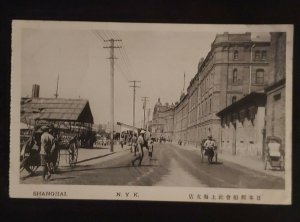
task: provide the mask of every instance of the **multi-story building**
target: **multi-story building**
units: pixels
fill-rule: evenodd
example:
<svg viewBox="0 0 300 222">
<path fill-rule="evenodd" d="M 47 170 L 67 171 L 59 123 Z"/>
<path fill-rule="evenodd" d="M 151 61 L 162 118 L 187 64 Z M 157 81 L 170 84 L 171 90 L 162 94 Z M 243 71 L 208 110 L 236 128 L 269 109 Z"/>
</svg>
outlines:
<svg viewBox="0 0 300 222">
<path fill-rule="evenodd" d="M 199 136 L 198 133 L 197 125 L 198 113 L 198 95 L 199 81 L 199 77 L 200 76 L 196 75 L 195 76 L 191 81 L 189 86 L 187 90 L 188 108 L 188 117 L 187 136 L 187 140 L 190 144 L 197 145 Z"/>
<path fill-rule="evenodd" d="M 180 99 L 179 103 L 175 104 L 174 111 L 174 136 L 173 136 L 175 141 L 181 141 L 184 143 L 188 142 L 187 138 L 188 118 L 188 110 L 189 102 L 187 94 L 185 94 L 183 93 L 180 98 Z"/>
<path fill-rule="evenodd" d="M 267 76 L 263 78 L 264 82 L 264 89 L 259 92 L 253 92 L 222 110 L 217 114 L 222 118 L 221 137 L 221 144 L 220 151 L 229 153 L 233 155 L 239 155 L 257 158 L 258 159 L 263 160 L 266 143 L 270 137 L 277 139 L 282 143 L 282 147 L 284 150 L 285 132 L 285 52 L 286 40 L 285 33 L 271 33 L 271 40 L 268 60 L 269 64 Z"/>
<path fill-rule="evenodd" d="M 269 60 L 268 56 L 270 43 L 269 41 L 254 41 L 251 37 L 251 33 L 237 34 L 231 34 L 225 33 L 216 35 L 215 39 L 211 45 L 211 50 L 203 61 L 200 62 L 197 75 L 199 75 L 198 100 L 198 117 L 197 121 L 198 135 L 199 142 L 211 134 L 217 141 L 220 146 L 220 118 L 215 114 L 251 92 L 263 89 L 268 84 L 269 80 L 268 72 Z"/>
<path fill-rule="evenodd" d="M 172 140 L 173 136 L 173 131 L 174 131 L 173 127 L 174 123 L 174 105 L 172 104 L 170 105 L 166 102 L 164 106 L 161 102 L 159 97 L 158 100 L 154 108 L 152 120 L 150 123 L 151 133 L 152 133 L 152 137 L 157 138 L 161 137 L 161 136 L 169 140 Z"/>
<path fill-rule="evenodd" d="M 239 34 L 230 34 L 226 32 L 222 34 L 217 34 L 206 57 L 201 59 L 198 65 L 198 70 L 187 89 L 187 93 L 182 95 L 179 101 L 174 108 L 174 128 L 173 139 L 176 141 L 181 141 L 193 144 L 198 144 L 210 134 L 215 139 L 220 147 L 221 124 L 220 119 L 216 114 L 230 105 L 248 95 L 252 92 L 256 92 L 262 90 L 272 82 L 273 78 L 269 71 L 270 57 L 270 38 L 253 38 L 250 32 Z"/>
</svg>

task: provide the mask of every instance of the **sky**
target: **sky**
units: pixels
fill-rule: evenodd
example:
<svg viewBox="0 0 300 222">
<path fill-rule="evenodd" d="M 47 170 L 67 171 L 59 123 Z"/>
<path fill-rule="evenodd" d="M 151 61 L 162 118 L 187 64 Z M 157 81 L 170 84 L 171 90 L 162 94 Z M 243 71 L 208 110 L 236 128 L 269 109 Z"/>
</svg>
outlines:
<svg viewBox="0 0 300 222">
<path fill-rule="evenodd" d="M 217 32 L 194 32 L 156 31 L 152 30 L 146 31 L 131 31 L 82 30 L 23 28 L 22 33 L 21 66 L 21 89 L 22 96 L 31 96 L 32 84 L 40 84 L 40 97 L 54 97 L 57 79 L 59 74 L 59 87 L 58 92 L 59 98 L 77 98 L 88 99 L 94 119 L 94 124 L 107 123 L 110 119 L 110 70 L 109 49 L 102 48 L 110 43 L 102 41 L 111 37 L 123 40 L 114 44 L 121 47 L 115 49 L 115 67 L 114 82 L 115 90 L 115 121 L 132 124 L 133 102 L 133 89 L 128 81 L 135 80 L 141 81 L 136 91 L 136 123 L 141 125 L 143 118 L 143 113 L 141 97 L 150 97 L 146 107 L 151 109 L 151 116 L 156 101 L 160 98 L 162 103 L 175 103 L 179 98 L 184 86 L 184 72 L 186 76 L 185 91 L 191 79 L 197 72 L 198 63 L 202 57 L 206 57 Z"/>
</svg>

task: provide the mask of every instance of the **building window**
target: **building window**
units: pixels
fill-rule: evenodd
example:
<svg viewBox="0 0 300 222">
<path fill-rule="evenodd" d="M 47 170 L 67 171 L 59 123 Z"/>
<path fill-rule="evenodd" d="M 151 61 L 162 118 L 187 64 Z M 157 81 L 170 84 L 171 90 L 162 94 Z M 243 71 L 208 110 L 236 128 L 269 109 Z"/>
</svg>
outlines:
<svg viewBox="0 0 300 222">
<path fill-rule="evenodd" d="M 277 101 L 281 99 L 281 93 L 277 93 L 279 94 L 274 95 L 273 99 L 274 97 L 274 101 Z"/>
<path fill-rule="evenodd" d="M 234 96 L 232 98 L 232 103 L 236 102 L 237 98 L 238 97 Z"/>
<path fill-rule="evenodd" d="M 265 51 L 262 51 L 262 55 L 260 56 L 262 56 L 262 60 L 266 60 L 267 58 L 267 51 L 263 50 Z"/>
<path fill-rule="evenodd" d="M 212 108 L 212 101 L 210 97 L 210 107 L 209 110 L 211 114 Z"/>
<path fill-rule="evenodd" d="M 258 69 L 257 71 L 256 69 L 256 74 L 255 83 L 258 84 L 263 84 L 264 82 L 264 70 L 262 69 Z"/>
<path fill-rule="evenodd" d="M 234 60 L 238 60 L 238 50 L 235 50 L 234 53 L 233 58 Z"/>
<path fill-rule="evenodd" d="M 257 50 L 255 52 L 255 57 L 254 58 L 255 60 L 259 60 L 260 58 L 260 52 L 261 51 Z"/>
<path fill-rule="evenodd" d="M 237 84 L 238 77 L 237 79 L 238 76 L 237 69 L 234 69 L 233 72 L 233 78 L 232 82 L 233 84 Z"/>
</svg>

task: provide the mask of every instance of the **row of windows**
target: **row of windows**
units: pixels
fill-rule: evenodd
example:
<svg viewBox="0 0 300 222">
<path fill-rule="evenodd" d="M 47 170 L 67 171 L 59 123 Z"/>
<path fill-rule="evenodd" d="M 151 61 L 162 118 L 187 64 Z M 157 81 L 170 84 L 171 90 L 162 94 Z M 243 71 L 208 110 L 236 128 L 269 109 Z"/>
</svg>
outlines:
<svg viewBox="0 0 300 222">
<path fill-rule="evenodd" d="M 263 84 L 264 82 L 264 69 L 257 69 L 255 73 L 254 79 L 254 83 L 257 84 Z M 234 69 L 232 75 L 232 83 L 235 84 L 240 84 L 238 76 L 238 70 L 236 69 Z"/>
<path fill-rule="evenodd" d="M 213 78 L 214 78 L 214 74 L 212 73 L 208 75 L 207 76 L 202 82 L 200 85 L 201 91 L 201 95 L 204 95 L 206 91 L 208 91 L 214 83 Z"/>
<path fill-rule="evenodd" d="M 257 60 L 266 60 L 267 58 L 267 51 L 265 50 L 255 50 L 254 55 L 254 59 Z M 238 60 L 239 58 L 239 54 L 238 50 L 235 50 L 233 54 L 233 58 L 234 60 Z"/>
<path fill-rule="evenodd" d="M 258 50 L 255 50 L 254 59 L 257 60 L 266 60 L 267 58 L 267 51 L 263 50 L 262 51 Z"/>
<path fill-rule="evenodd" d="M 198 112 L 200 117 L 203 116 L 204 116 L 211 113 L 212 111 L 212 101 L 211 97 L 208 101 L 207 99 L 206 102 L 201 103 L 199 109 L 199 111 Z"/>
<path fill-rule="evenodd" d="M 212 113 L 213 103 L 213 101 L 211 97 L 210 99 L 206 100 L 206 102 L 201 103 L 199 107 L 198 108 L 198 116 L 201 117 L 209 114 Z M 197 109 L 193 109 L 189 114 L 189 124 L 190 124 L 197 121 Z M 175 127 L 178 128 L 178 126 L 185 118 L 180 119 L 179 116 L 176 116 L 175 119 Z M 236 98 L 235 99 L 236 101 Z"/>
<path fill-rule="evenodd" d="M 190 124 L 197 121 L 197 109 L 194 109 L 194 110 L 190 112 L 190 116 L 189 121 Z"/>
<path fill-rule="evenodd" d="M 197 91 L 195 91 L 191 97 L 190 99 L 191 103 L 191 107 L 190 108 L 196 105 L 197 103 L 197 98 L 198 100 L 197 95 Z"/>
</svg>

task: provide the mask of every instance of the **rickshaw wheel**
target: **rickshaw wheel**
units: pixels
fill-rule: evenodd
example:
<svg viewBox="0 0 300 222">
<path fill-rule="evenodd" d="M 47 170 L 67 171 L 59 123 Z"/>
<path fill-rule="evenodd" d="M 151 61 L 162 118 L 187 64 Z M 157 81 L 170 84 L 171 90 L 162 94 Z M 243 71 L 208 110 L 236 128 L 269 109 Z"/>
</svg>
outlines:
<svg viewBox="0 0 300 222">
<path fill-rule="evenodd" d="M 38 167 L 37 165 L 31 165 L 30 164 L 29 169 L 32 171 L 28 173 L 32 174 L 35 173 Z"/>
<path fill-rule="evenodd" d="M 26 163 L 27 166 L 28 164 L 28 167 L 26 167 L 25 168 L 25 162 L 23 165 L 23 161 L 26 162 L 24 161 L 28 161 L 28 158 L 30 158 L 30 156 L 28 157 L 25 157 L 25 153 L 23 156 L 22 154 L 22 159 L 21 163 L 20 172 L 23 172 L 24 168 L 29 174 L 34 174 L 38 168 L 40 166 L 34 163 L 34 159 L 31 158 L 31 159 L 29 159 L 30 162 L 28 163 Z"/>
</svg>

